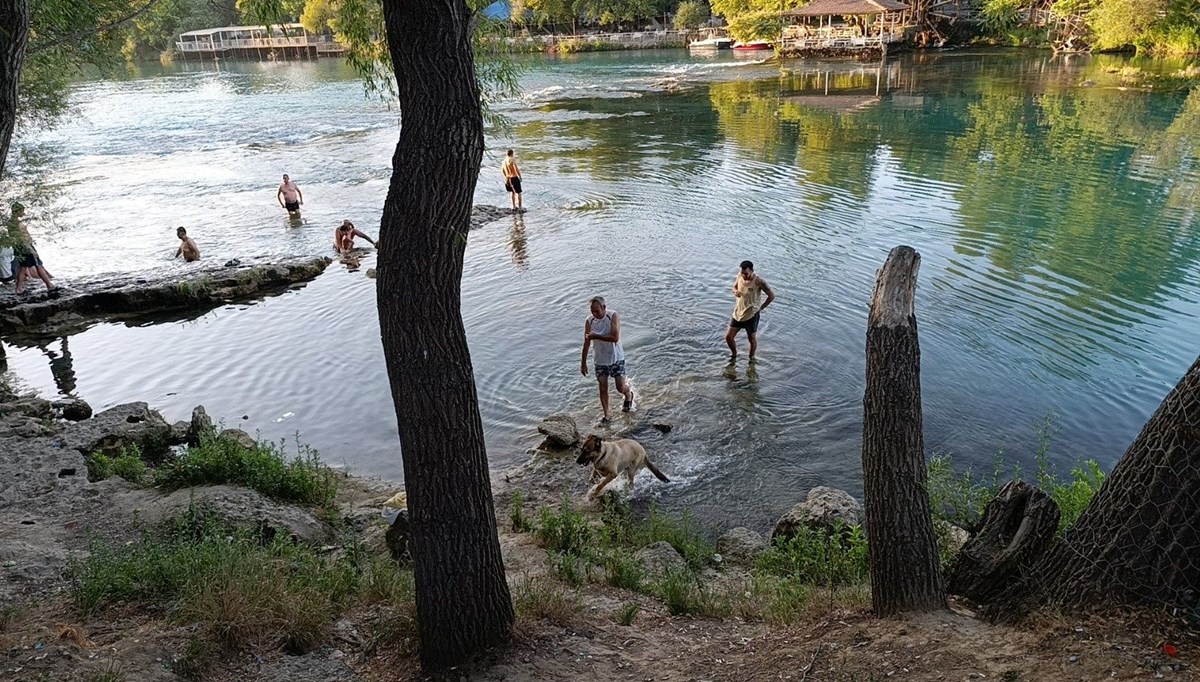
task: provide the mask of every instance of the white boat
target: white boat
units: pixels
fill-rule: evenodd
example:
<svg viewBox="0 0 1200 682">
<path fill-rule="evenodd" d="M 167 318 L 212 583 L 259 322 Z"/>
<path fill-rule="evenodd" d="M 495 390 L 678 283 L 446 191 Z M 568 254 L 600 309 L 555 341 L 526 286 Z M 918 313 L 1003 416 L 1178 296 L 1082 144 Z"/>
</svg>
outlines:
<svg viewBox="0 0 1200 682">
<path fill-rule="evenodd" d="M 725 35 L 721 35 L 713 31 L 707 31 L 707 37 L 701 39 L 692 41 L 688 46 L 690 50 L 701 51 L 711 51 L 731 49 L 734 41 L 729 37 Z"/>
</svg>

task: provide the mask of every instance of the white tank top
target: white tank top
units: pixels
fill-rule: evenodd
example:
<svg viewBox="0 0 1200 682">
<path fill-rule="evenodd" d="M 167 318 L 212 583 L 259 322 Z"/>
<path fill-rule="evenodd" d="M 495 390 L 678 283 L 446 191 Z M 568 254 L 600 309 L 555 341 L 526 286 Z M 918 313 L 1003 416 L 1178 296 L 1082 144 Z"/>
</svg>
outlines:
<svg viewBox="0 0 1200 682">
<path fill-rule="evenodd" d="M 594 353 L 594 364 L 599 365 L 612 365 L 626 358 L 620 343 L 594 340 L 592 346 Z M 589 316 L 591 333 L 602 336 L 610 335 L 612 328 L 612 318 L 613 312 L 609 311 L 602 318 L 597 319 L 593 316 Z"/>
</svg>

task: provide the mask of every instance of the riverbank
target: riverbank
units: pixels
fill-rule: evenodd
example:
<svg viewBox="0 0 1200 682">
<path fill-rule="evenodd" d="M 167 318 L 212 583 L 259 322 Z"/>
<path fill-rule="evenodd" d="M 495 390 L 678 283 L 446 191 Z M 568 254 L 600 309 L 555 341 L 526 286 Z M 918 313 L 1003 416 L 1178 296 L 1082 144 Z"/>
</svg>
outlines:
<svg viewBox="0 0 1200 682">
<path fill-rule="evenodd" d="M 0 551 L 0 671 L 11 680 L 425 680 L 416 663 L 411 576 L 403 563 L 403 521 L 390 528 L 380 513 L 395 500 L 396 485 L 329 470 L 309 451 L 294 461 L 240 431 L 219 429 L 200 407 L 190 421 L 169 424 L 144 404 L 121 405 L 87 418 L 80 409 L 5 393 L 0 417 L 0 534 L 6 541 Z M 715 540 L 689 518 L 664 515 L 612 494 L 596 505 L 584 504 L 585 472 L 574 463 L 574 449 L 545 447 L 520 468 L 493 476 L 500 541 L 519 619 L 513 643 L 451 673 L 443 679 L 610 680 L 766 680 L 788 671 L 797 679 L 1131 679 L 1149 674 L 1185 680 L 1196 642 L 1149 626 L 1045 617 L 1019 629 L 978 622 L 968 605 L 956 602 L 950 612 L 900 620 L 876 620 L 868 614 L 869 596 L 854 542 L 821 559 L 820 524 L 859 521 L 860 508 L 846 494 L 820 488 L 790 513 L 792 541 L 771 543 L 748 529 L 733 529 Z M 1178 659 L 1160 653 L 1166 636 L 1181 650 Z"/>
</svg>

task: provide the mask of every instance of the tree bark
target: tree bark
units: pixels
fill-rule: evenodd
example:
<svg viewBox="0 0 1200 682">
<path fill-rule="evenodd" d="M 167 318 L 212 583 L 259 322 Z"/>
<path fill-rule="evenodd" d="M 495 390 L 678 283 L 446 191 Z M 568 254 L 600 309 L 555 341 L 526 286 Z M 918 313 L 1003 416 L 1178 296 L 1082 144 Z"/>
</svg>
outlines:
<svg viewBox="0 0 1200 682">
<path fill-rule="evenodd" d="M 868 537 L 873 612 L 882 617 L 909 611 L 932 611 L 946 608 L 944 585 L 926 488 L 927 474 L 924 452 L 920 382 L 920 357 L 914 303 L 920 257 L 911 247 L 901 246 L 892 250 L 877 277 L 868 320 L 866 351 L 866 387 L 864 399 L 863 452 L 866 528 Z"/>
<path fill-rule="evenodd" d="M 1191 611 L 1200 607 L 1200 359 L 1196 361 L 1156 410 L 1077 521 L 1034 567 L 1028 580 L 999 597 L 994 608 L 985 613 L 994 619 L 1010 621 L 1039 606 L 1051 603 L 1069 610 L 1099 610 L 1132 606 L 1154 606 Z"/>
<path fill-rule="evenodd" d="M 949 593 L 965 596 L 981 604 L 987 604 L 1005 589 L 1020 582 L 1052 543 L 1060 521 L 1060 512 L 1055 501 L 1039 489 L 1022 481 L 1014 480 L 1005 484 L 987 505 L 979 529 L 961 549 L 948 575 L 947 588 Z"/>
<path fill-rule="evenodd" d="M 0 177 L 2 179 L 15 127 L 18 105 L 19 83 L 25 59 L 30 27 L 30 7 L 29 0 L 0 0 Z"/>
<path fill-rule="evenodd" d="M 483 433 L 468 346 L 461 316 L 460 284 L 472 202 L 483 151 L 483 125 L 471 43 L 470 14 L 464 0 L 385 0 L 383 7 L 389 45 L 396 74 L 402 125 L 380 229 L 377 292 L 382 341 L 393 399 L 398 418 L 409 513 L 422 663 L 430 671 L 461 663 L 472 654 L 508 639 L 514 616 L 499 546 Z"/>
</svg>

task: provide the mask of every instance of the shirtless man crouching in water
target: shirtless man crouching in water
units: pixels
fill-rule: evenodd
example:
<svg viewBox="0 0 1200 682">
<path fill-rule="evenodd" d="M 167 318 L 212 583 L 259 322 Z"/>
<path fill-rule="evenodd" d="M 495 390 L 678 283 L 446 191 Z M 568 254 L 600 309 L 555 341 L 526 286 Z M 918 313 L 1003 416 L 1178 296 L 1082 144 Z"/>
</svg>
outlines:
<svg viewBox="0 0 1200 682">
<path fill-rule="evenodd" d="M 282 182 L 277 192 L 277 199 L 282 207 L 285 208 L 291 217 L 300 217 L 300 208 L 303 204 L 303 198 L 302 193 L 297 185 L 290 180 L 289 175 L 285 174 L 282 177 Z"/>
<path fill-rule="evenodd" d="M 177 236 L 182 241 L 174 257 L 178 258 L 182 255 L 185 261 L 189 262 L 193 262 L 200 259 L 200 251 L 195 241 L 187 235 L 186 229 L 181 226 L 177 228 Z"/>
</svg>

